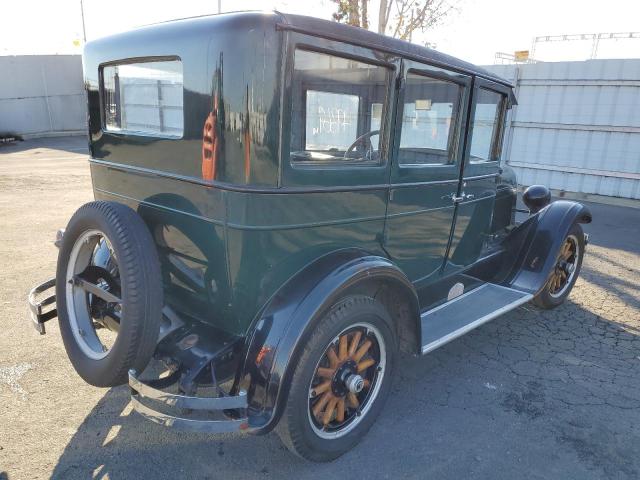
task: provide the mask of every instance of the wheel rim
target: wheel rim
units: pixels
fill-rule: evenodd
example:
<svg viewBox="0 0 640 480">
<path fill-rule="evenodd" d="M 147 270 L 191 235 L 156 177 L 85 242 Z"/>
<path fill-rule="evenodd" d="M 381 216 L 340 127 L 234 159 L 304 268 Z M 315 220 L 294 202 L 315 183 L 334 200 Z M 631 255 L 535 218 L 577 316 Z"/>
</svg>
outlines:
<svg viewBox="0 0 640 480">
<path fill-rule="evenodd" d="M 578 261 L 580 252 L 578 239 L 573 235 L 569 235 L 565 240 L 561 248 L 556 265 L 549 281 L 549 294 L 555 298 L 561 297 L 571 285 L 576 274 Z"/>
<path fill-rule="evenodd" d="M 309 387 L 308 418 L 314 432 L 320 437 L 329 439 L 341 437 L 354 429 L 364 418 L 378 396 L 386 370 L 386 346 L 380 332 L 375 326 L 363 322 L 351 326 L 345 329 L 328 345 L 316 366 Z"/>
<path fill-rule="evenodd" d="M 82 233 L 77 239 L 71 251 L 67 268 L 65 291 L 67 311 L 71 330 L 78 345 L 84 354 L 91 359 L 99 360 L 107 356 L 116 341 L 122 314 L 122 306 L 119 271 L 114 251 L 107 237 L 100 230 L 89 230 Z"/>
</svg>

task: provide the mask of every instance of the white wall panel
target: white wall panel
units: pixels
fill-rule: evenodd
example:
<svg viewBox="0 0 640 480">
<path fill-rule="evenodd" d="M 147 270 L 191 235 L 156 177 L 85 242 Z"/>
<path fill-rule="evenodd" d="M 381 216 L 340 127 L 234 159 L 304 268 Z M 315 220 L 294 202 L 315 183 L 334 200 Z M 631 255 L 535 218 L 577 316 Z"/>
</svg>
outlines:
<svg viewBox="0 0 640 480">
<path fill-rule="evenodd" d="M 0 131 L 8 131 L 20 134 L 44 134 L 52 132 L 73 132 L 86 130 L 86 103 L 84 91 L 81 55 L 27 55 L 25 56 L 0 56 Z"/>
<path fill-rule="evenodd" d="M 640 199 L 640 59 L 623 60 L 597 60 L 485 67 L 499 75 L 512 81 L 517 78 L 517 105 L 508 117 L 507 139 L 508 147 L 503 149 L 503 162 L 513 166 L 522 185 L 545 184 L 554 189 L 574 192 Z"/>
</svg>

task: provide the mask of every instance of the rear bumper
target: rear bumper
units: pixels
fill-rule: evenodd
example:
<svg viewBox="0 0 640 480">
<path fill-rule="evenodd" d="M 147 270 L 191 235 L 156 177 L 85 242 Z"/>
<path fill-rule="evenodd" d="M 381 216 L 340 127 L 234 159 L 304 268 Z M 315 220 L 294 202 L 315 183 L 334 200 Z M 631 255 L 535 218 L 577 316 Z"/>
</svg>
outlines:
<svg viewBox="0 0 640 480">
<path fill-rule="evenodd" d="M 164 379 L 142 381 L 134 370 L 129 370 L 129 383 L 133 408 L 146 419 L 163 426 L 185 431 L 212 433 L 238 432 L 247 431 L 249 427 L 247 415 L 247 393 L 242 389 L 237 396 L 199 397 L 169 393 L 160 389 Z M 203 419 L 202 416 L 212 416 L 216 419 Z"/>
<path fill-rule="evenodd" d="M 56 317 L 57 315 L 55 290 L 56 280 L 54 278 L 33 287 L 28 296 L 28 302 L 30 310 L 30 315 L 34 328 L 42 335 L 46 333 L 44 323 Z"/>
</svg>

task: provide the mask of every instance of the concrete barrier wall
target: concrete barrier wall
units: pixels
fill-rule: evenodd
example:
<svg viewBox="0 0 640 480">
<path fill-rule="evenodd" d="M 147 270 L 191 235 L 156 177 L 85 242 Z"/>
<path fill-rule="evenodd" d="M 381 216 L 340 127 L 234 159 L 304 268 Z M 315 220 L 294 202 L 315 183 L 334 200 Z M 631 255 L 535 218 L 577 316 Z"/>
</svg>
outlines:
<svg viewBox="0 0 640 480">
<path fill-rule="evenodd" d="M 35 55 L 31 56 L 0 56 L 0 132 L 7 131 L 29 136 L 60 134 L 85 133 L 87 129 L 86 124 L 86 106 L 83 82 L 81 55 Z"/>
<path fill-rule="evenodd" d="M 515 84 L 518 103 L 509 114 L 502 160 L 517 171 L 519 183 L 524 185 L 544 184 L 556 190 L 640 200 L 640 59 L 592 60 L 577 62 L 561 62 L 485 67 Z"/>
</svg>

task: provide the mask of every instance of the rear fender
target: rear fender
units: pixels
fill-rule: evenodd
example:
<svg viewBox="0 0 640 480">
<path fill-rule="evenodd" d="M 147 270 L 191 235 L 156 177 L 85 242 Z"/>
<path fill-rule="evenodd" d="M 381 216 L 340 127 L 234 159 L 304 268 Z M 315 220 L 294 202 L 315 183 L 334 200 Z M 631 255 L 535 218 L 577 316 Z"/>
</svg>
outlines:
<svg viewBox="0 0 640 480">
<path fill-rule="evenodd" d="M 535 295 L 543 288 L 555 264 L 559 250 L 571 227 L 576 223 L 590 223 L 592 219 L 589 209 L 580 203 L 569 201 L 557 201 L 550 204 L 539 212 L 533 215 L 515 229 L 505 241 L 509 258 L 515 259 L 515 263 L 504 284 L 512 288 L 530 293 Z"/>
<path fill-rule="evenodd" d="M 271 430 L 279 420 L 287 395 L 294 368 L 307 340 L 325 312 L 346 293 L 370 282 L 391 283 L 397 288 L 403 289 L 410 301 L 410 308 L 419 329 L 419 308 L 417 295 L 411 283 L 400 269 L 386 258 L 369 255 L 365 252 L 350 249 L 337 251 L 322 257 L 297 274 L 283 286 L 269 302 L 258 317 L 248 341 L 244 366 L 239 378 L 239 387 L 248 390 L 250 414 L 250 427 L 253 433 L 262 434 Z"/>
</svg>

